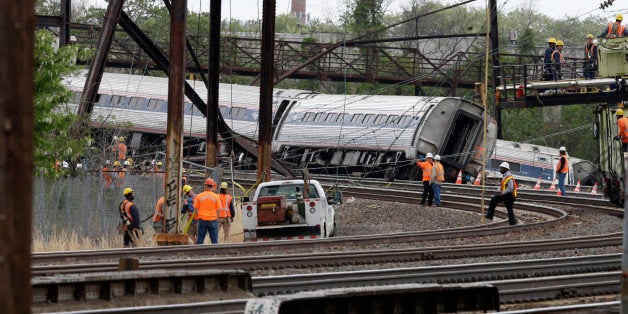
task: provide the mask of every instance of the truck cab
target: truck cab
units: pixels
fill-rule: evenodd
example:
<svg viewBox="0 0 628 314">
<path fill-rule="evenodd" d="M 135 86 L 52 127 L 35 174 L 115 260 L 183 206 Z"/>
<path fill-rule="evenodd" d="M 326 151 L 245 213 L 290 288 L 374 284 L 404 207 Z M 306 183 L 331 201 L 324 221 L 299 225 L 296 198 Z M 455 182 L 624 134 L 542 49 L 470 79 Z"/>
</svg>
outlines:
<svg viewBox="0 0 628 314">
<path fill-rule="evenodd" d="M 303 180 L 285 180 L 261 183 L 257 188 L 252 199 L 242 202 L 242 211 L 244 234 L 245 241 L 292 239 L 326 238 L 335 234 L 335 210 L 333 205 L 341 203 L 341 197 L 327 197 L 323 188 L 317 180 L 311 180 L 307 183 Z"/>
</svg>

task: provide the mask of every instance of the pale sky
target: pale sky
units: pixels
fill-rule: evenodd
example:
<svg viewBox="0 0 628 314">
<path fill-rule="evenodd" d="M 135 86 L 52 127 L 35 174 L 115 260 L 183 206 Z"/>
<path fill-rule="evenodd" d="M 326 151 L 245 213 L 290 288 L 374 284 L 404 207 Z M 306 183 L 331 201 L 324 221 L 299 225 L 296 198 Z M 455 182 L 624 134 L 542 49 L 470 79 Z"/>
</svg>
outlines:
<svg viewBox="0 0 628 314">
<path fill-rule="evenodd" d="M 532 2 L 535 9 L 553 18 L 574 17 L 586 17 L 590 15 L 608 17 L 609 22 L 616 13 L 628 14 L 628 0 L 616 0 L 613 5 L 604 11 L 599 8 L 600 3 L 605 0 L 497 0 L 498 9 L 507 11 L 528 6 Z M 243 20 L 262 18 L 262 8 L 263 0 L 222 0 L 222 20 L 231 18 Z M 345 0 L 306 0 L 307 4 L 306 11 L 312 16 L 324 21 L 326 20 L 337 21 L 337 17 L 344 9 Z M 198 12 L 199 8 L 203 11 L 209 11 L 210 0 L 188 0 L 188 6 L 191 11 Z M 389 0 L 388 12 L 399 12 L 403 6 L 413 0 Z M 280 14 L 290 12 L 290 0 L 276 0 L 276 13 Z M 487 0 L 478 0 L 468 5 L 483 7 L 487 4 Z M 101 6 L 106 6 L 106 0 L 83 0 L 83 1 L 95 3 Z M 462 2 L 462 0 L 436 0 L 442 3 L 452 4 Z"/>
</svg>

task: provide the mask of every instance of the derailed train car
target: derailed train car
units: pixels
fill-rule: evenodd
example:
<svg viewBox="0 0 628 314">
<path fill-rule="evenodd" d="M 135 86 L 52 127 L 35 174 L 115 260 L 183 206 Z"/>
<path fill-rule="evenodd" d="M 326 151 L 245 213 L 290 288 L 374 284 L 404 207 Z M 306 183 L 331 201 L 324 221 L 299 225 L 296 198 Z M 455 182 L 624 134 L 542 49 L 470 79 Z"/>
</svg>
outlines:
<svg viewBox="0 0 628 314">
<path fill-rule="evenodd" d="M 420 174 L 412 160 L 424 157 L 426 153 L 441 154 L 449 181 L 455 179 L 459 169 L 469 176 L 475 176 L 482 168 L 482 153 L 485 149 L 489 156 L 496 139 L 496 124 L 491 121 L 486 127 L 483 120 L 483 107 L 460 98 L 450 97 L 359 95 L 325 95 L 307 91 L 275 89 L 273 101 L 273 151 L 274 157 L 297 168 L 305 168 L 330 173 L 350 173 L 394 179 L 418 179 Z M 140 149 L 145 142 L 153 142 L 165 134 L 167 115 L 167 78 L 105 73 L 101 84 L 99 101 L 95 104 L 92 119 L 94 128 L 105 128 L 122 123 L 128 123 L 128 128 L 132 134 L 130 144 Z M 220 83 L 219 107 L 223 118 L 235 132 L 253 139 L 257 139 L 259 87 Z M 184 136 L 199 141 L 198 154 L 204 154 L 202 140 L 205 135 L 206 122 L 204 116 L 186 99 L 184 111 Z M 76 93 L 75 101 L 79 99 L 85 79 L 83 75 L 66 79 L 67 86 Z M 207 91 L 201 82 L 189 81 L 199 95 L 206 95 Z M 487 128 L 487 143 L 482 145 L 483 127 Z M 241 162 L 246 163 L 245 153 L 236 152 Z M 68 105 L 75 109 L 76 103 Z"/>
</svg>

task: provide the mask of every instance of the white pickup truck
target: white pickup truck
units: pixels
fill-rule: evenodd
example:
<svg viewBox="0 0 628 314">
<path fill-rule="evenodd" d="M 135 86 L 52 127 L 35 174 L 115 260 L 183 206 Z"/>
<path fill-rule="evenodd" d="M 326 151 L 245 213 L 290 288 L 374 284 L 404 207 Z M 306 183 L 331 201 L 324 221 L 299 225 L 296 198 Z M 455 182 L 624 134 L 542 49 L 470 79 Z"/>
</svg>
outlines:
<svg viewBox="0 0 628 314">
<path fill-rule="evenodd" d="M 258 186 L 252 199 L 243 198 L 242 215 L 245 241 L 255 241 L 289 239 L 323 238 L 331 236 L 335 233 L 335 210 L 332 205 L 341 203 L 341 193 L 334 193 L 334 197 L 327 198 L 324 190 L 318 181 L 311 179 L 306 186 L 303 180 L 285 180 L 262 183 Z"/>
</svg>

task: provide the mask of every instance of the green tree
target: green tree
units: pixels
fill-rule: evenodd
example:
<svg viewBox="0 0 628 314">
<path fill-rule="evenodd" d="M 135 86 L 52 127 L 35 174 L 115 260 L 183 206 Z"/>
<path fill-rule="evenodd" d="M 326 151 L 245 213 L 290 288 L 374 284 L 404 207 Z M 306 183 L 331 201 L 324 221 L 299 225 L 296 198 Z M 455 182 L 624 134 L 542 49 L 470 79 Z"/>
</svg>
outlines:
<svg viewBox="0 0 628 314">
<path fill-rule="evenodd" d="M 86 49 L 81 49 L 76 45 L 69 45 L 56 49 L 55 44 L 55 36 L 47 30 L 40 30 L 35 34 L 34 55 L 34 103 L 35 107 L 34 114 L 34 161 L 36 171 L 49 175 L 55 175 L 53 168 L 56 161 L 64 160 L 68 161 L 76 159 L 84 153 L 85 149 L 89 147 L 91 139 L 85 135 L 75 139 L 76 134 L 87 134 L 76 129 L 79 124 L 78 116 L 66 105 L 73 95 L 63 84 L 63 77 L 77 72 L 81 68 L 75 65 L 75 59 L 86 59 L 93 51 Z"/>
</svg>

